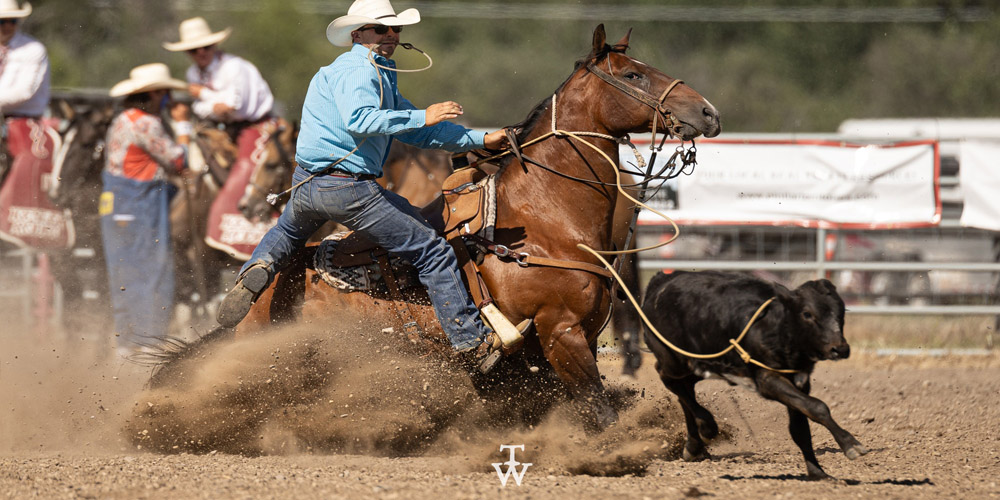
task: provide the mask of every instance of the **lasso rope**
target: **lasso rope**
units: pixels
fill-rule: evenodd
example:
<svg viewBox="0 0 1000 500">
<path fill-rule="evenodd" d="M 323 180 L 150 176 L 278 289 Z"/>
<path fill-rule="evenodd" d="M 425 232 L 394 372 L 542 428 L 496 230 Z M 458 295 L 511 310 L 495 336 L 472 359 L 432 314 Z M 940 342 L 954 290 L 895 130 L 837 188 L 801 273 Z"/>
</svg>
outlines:
<svg viewBox="0 0 1000 500">
<path fill-rule="evenodd" d="M 616 251 L 598 251 L 584 244 L 577 244 L 577 248 L 588 252 L 595 256 L 606 267 L 621 286 L 635 309 L 645 324 L 656 337 L 667 346 L 682 355 L 697 359 L 710 359 L 720 357 L 735 349 L 745 363 L 752 364 L 768 370 L 780 373 L 796 373 L 796 370 L 777 369 L 768 366 L 754 359 L 739 344 L 759 316 L 768 305 L 776 299 L 772 297 L 763 303 L 750 319 L 738 337 L 730 340 L 730 346 L 723 350 L 713 354 L 697 354 L 684 350 L 667 340 L 652 324 L 642 310 L 638 303 L 614 268 L 602 255 L 618 255 L 638 252 L 657 248 L 673 242 L 679 235 L 679 229 L 676 223 L 668 216 L 652 208 L 629 195 L 621 186 L 621 178 L 619 170 L 612 159 L 601 149 L 587 141 L 577 136 L 581 134 L 559 130 L 555 130 L 556 135 L 565 135 L 575 139 L 590 147 L 602 155 L 613 167 L 616 177 L 616 183 L 620 192 L 630 200 L 662 217 L 671 223 L 674 229 L 674 235 L 667 241 L 656 245 L 639 249 Z"/>
<path fill-rule="evenodd" d="M 737 351 L 741 359 L 746 363 L 755 365 L 768 370 L 780 373 L 796 373 L 796 370 L 780 369 L 773 368 L 755 360 L 739 343 L 744 337 L 765 308 L 775 300 L 773 297 L 764 302 L 754 313 L 738 337 L 729 340 L 730 346 L 716 353 L 710 354 L 700 354 L 687 351 L 669 341 L 654 327 L 615 269 L 602 255 L 618 255 L 639 252 L 657 248 L 673 242 L 679 235 L 679 228 L 673 219 L 661 212 L 652 208 L 628 194 L 621 186 L 621 174 L 617 164 L 603 150 L 579 136 L 590 136 L 608 139 L 620 144 L 622 140 L 608 135 L 591 132 L 570 132 L 556 128 L 556 95 L 552 96 L 552 131 L 522 145 L 526 147 L 550 136 L 567 137 L 577 140 L 597 152 L 611 165 L 616 177 L 616 187 L 626 198 L 658 215 L 669 222 L 674 230 L 673 236 L 668 240 L 659 244 L 639 249 L 615 251 L 598 251 L 584 244 L 577 244 L 577 248 L 591 253 L 607 268 L 620 285 L 644 323 L 655 336 L 668 347 L 685 356 L 697 359 L 711 359 L 720 357 L 733 350 Z M 511 152 L 507 151 L 493 156 L 500 157 Z"/>
<path fill-rule="evenodd" d="M 427 58 L 428 62 L 426 67 L 415 69 L 398 69 L 378 64 L 374 58 L 374 49 L 382 44 L 376 44 L 371 47 L 367 53 L 367 57 L 369 61 L 376 69 L 379 85 L 379 110 L 381 108 L 384 97 L 384 90 L 381 73 L 378 68 L 396 72 L 417 72 L 424 71 L 431 68 L 433 64 L 432 58 L 425 52 L 409 43 L 400 43 L 399 46 L 409 50 L 415 50 Z M 281 195 L 290 193 L 299 187 L 320 175 L 325 175 L 326 172 L 332 170 L 338 165 L 356 152 L 366 141 L 368 137 L 365 137 L 346 155 L 317 173 L 312 174 L 305 179 L 285 190 L 276 194 L 268 194 L 266 198 L 267 203 L 274 206 Z"/>
</svg>

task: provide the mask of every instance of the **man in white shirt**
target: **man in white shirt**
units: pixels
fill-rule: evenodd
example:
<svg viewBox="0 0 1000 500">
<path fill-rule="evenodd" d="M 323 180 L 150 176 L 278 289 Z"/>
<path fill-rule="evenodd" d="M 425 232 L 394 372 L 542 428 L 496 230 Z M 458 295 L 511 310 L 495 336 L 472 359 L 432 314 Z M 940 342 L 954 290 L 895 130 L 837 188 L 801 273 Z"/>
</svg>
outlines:
<svg viewBox="0 0 1000 500">
<path fill-rule="evenodd" d="M 29 246 L 40 249 L 65 247 L 70 244 L 70 234 L 63 211 L 53 206 L 44 193 L 46 183 L 51 173 L 55 133 L 40 120 L 47 107 L 50 95 L 50 72 L 46 49 L 39 41 L 21 32 L 20 24 L 32 11 L 30 4 L 26 2 L 19 8 L 17 0 L 0 0 L 0 116 L 4 130 L 3 139 L 8 157 L 7 171 L 0 171 L 0 238 L 22 246 Z"/>
<path fill-rule="evenodd" d="M 172 52 L 187 52 L 193 62 L 186 72 L 188 91 L 195 99 L 191 109 L 200 119 L 223 124 L 238 148 L 237 162 L 230 168 L 225 184 L 213 203 L 209 215 L 209 234 L 229 233 L 219 227 L 234 217 L 241 217 L 237 204 L 248 184 L 254 168 L 264 155 L 271 136 L 279 127 L 277 117 L 272 114 L 274 98 L 268 85 L 257 68 L 247 60 L 220 50 L 218 46 L 231 35 L 231 27 L 214 33 L 204 18 L 196 17 L 182 21 L 179 27 L 180 41 L 164 43 L 163 47 Z M 232 253 L 251 250 L 256 242 L 239 242 L 217 241 L 208 237 L 208 245 Z"/>
<path fill-rule="evenodd" d="M 15 0 L 0 0 L 0 111 L 5 117 L 18 116 L 38 118 L 43 114 L 49 101 L 50 87 L 50 75 L 46 49 L 39 41 L 19 31 L 19 23 L 31 13 L 31 5 L 24 2 L 24 7 L 19 9 Z"/>
</svg>

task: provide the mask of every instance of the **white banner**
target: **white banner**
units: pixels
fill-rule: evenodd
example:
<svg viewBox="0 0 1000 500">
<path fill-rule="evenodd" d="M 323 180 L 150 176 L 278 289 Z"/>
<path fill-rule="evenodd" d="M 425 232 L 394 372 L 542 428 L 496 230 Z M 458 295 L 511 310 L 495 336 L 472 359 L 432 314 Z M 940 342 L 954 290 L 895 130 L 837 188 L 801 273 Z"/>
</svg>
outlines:
<svg viewBox="0 0 1000 500">
<path fill-rule="evenodd" d="M 1000 172 L 1000 142 L 962 141 L 959 148 L 959 181 L 964 200 L 963 210 L 960 221 L 961 225 L 996 231 L 1000 231 Z"/>
<path fill-rule="evenodd" d="M 697 143 L 697 166 L 691 175 L 681 175 L 662 186 L 648 205 L 683 224 L 743 224 L 883 228 L 935 225 L 940 222 L 937 143 L 933 140 L 889 145 L 862 145 L 825 141 L 744 141 L 702 140 Z M 660 224 L 666 222 L 654 213 L 644 210 L 640 216 L 640 224 Z M 673 152 L 668 146 L 657 157 L 656 173 Z M 636 163 L 631 148 L 622 148 L 622 164 Z M 649 146 L 639 146 L 639 151 L 649 158 Z"/>
</svg>

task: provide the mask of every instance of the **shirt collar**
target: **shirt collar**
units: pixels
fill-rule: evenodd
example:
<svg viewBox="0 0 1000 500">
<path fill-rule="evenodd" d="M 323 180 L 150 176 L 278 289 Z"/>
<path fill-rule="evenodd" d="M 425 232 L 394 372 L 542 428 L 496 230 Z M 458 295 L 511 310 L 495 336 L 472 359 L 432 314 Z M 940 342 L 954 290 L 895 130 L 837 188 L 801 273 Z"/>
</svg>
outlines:
<svg viewBox="0 0 1000 500">
<path fill-rule="evenodd" d="M 377 64 L 393 68 L 397 67 L 393 59 L 388 59 L 378 53 L 372 52 L 373 58 Z M 359 43 L 355 43 L 352 47 L 351 52 L 356 53 L 367 60 L 369 51 L 370 49 Z"/>
</svg>

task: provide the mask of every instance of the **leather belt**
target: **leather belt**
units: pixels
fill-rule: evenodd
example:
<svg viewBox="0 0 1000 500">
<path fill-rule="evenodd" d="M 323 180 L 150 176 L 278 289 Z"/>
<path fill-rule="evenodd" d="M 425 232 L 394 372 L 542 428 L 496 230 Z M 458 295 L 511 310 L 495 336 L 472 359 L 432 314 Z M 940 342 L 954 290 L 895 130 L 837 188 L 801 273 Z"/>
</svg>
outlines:
<svg viewBox="0 0 1000 500">
<path fill-rule="evenodd" d="M 365 181 L 374 180 L 377 178 L 375 175 L 366 173 L 364 174 L 356 174 L 352 173 L 342 170 L 338 169 L 334 169 L 328 174 L 329 176 L 345 178 L 351 178 L 360 181 Z"/>
</svg>

